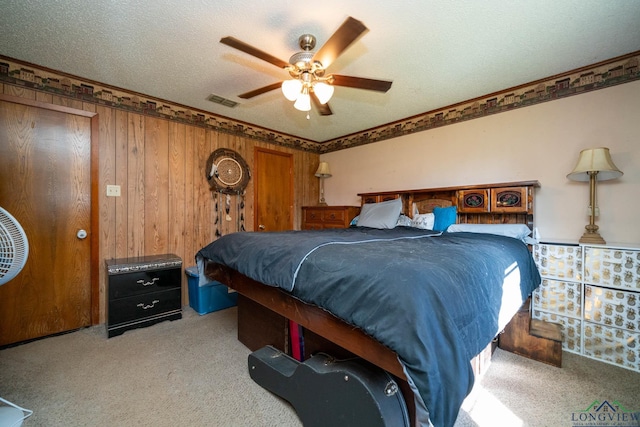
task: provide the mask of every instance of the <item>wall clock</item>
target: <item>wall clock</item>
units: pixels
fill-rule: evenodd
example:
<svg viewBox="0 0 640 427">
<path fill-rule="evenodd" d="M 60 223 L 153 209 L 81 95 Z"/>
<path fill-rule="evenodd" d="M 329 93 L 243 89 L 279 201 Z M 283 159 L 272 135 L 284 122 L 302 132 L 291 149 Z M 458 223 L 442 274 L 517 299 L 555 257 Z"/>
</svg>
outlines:
<svg viewBox="0 0 640 427">
<path fill-rule="evenodd" d="M 242 194 L 247 186 L 250 179 L 250 171 L 247 163 L 238 153 L 230 149 L 224 148 L 220 148 L 211 153 L 207 161 L 206 168 L 206 178 L 213 190 L 225 194 Z"/>
</svg>

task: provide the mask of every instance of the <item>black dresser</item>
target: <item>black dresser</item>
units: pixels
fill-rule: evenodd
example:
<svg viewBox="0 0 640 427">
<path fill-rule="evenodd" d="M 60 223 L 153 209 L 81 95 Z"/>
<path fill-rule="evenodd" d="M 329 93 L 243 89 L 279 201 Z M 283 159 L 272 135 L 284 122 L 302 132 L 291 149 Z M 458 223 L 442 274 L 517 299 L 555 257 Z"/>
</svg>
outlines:
<svg viewBox="0 0 640 427">
<path fill-rule="evenodd" d="M 166 254 L 106 260 L 108 278 L 107 303 L 107 334 L 109 338 L 119 335 L 128 330 L 149 326 L 162 321 L 181 319 L 182 315 L 181 287 L 182 263 L 181 258 L 173 254 Z"/>
</svg>

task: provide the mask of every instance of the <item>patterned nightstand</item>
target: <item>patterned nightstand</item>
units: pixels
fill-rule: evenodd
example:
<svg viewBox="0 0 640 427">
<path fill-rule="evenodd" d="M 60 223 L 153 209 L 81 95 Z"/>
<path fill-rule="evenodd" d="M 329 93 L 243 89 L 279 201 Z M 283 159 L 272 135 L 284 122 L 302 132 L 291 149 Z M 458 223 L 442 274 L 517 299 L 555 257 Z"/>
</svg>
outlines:
<svg viewBox="0 0 640 427">
<path fill-rule="evenodd" d="M 542 243 L 534 246 L 534 257 L 543 279 L 542 284 L 533 294 L 533 318 L 561 324 L 563 332 L 563 349 L 640 372 L 640 249 L 627 247 L 623 245 L 579 245 Z"/>
</svg>

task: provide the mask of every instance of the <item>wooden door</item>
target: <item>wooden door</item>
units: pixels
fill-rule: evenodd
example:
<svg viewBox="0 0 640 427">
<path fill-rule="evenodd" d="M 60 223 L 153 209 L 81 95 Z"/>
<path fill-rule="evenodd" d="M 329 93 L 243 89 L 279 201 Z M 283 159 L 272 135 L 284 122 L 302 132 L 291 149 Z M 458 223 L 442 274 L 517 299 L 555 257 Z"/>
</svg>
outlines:
<svg viewBox="0 0 640 427">
<path fill-rule="evenodd" d="M 254 155 L 255 159 L 255 204 L 254 231 L 277 231 L 293 229 L 293 156 L 287 153 L 256 147 Z"/>
<path fill-rule="evenodd" d="M 54 109 L 40 108 L 40 103 L 32 102 L 28 105 L 10 102 L 5 97 L 0 100 L 0 205 L 12 214 L 22 225 L 29 240 L 29 256 L 24 269 L 16 278 L 0 287 L 0 346 L 76 329 L 92 324 L 91 239 L 76 236 L 80 229 L 91 235 L 91 144 L 92 119 L 86 115 L 78 115 L 67 112 L 65 107 Z"/>
</svg>

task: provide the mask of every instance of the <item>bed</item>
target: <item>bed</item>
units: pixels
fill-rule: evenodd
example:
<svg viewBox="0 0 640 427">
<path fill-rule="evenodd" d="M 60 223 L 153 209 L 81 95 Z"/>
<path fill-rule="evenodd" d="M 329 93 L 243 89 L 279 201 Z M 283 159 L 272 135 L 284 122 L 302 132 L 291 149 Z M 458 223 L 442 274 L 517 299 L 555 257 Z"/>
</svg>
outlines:
<svg viewBox="0 0 640 427">
<path fill-rule="evenodd" d="M 255 302 L 382 368 L 399 379 L 415 425 L 453 426 L 463 400 L 470 391 L 474 381 L 473 359 L 487 348 L 540 283 L 540 277 L 524 239 L 531 232 L 533 188 L 539 184 L 533 181 L 493 185 L 361 194 L 363 205 L 358 221 L 349 229 L 280 232 L 276 233 L 234 233 L 223 236 L 201 250 L 196 258 L 204 277 L 224 283 Z M 452 222 L 482 227 L 486 224 L 497 225 L 511 233 L 517 229 L 519 236 L 470 231 L 463 226 L 458 232 L 447 231 Z M 500 191 L 520 194 L 519 206 L 492 206 Z M 483 196 L 486 211 L 478 211 L 478 200 L 469 198 L 470 194 Z M 467 208 L 461 201 L 467 200 L 473 205 Z"/>
</svg>

